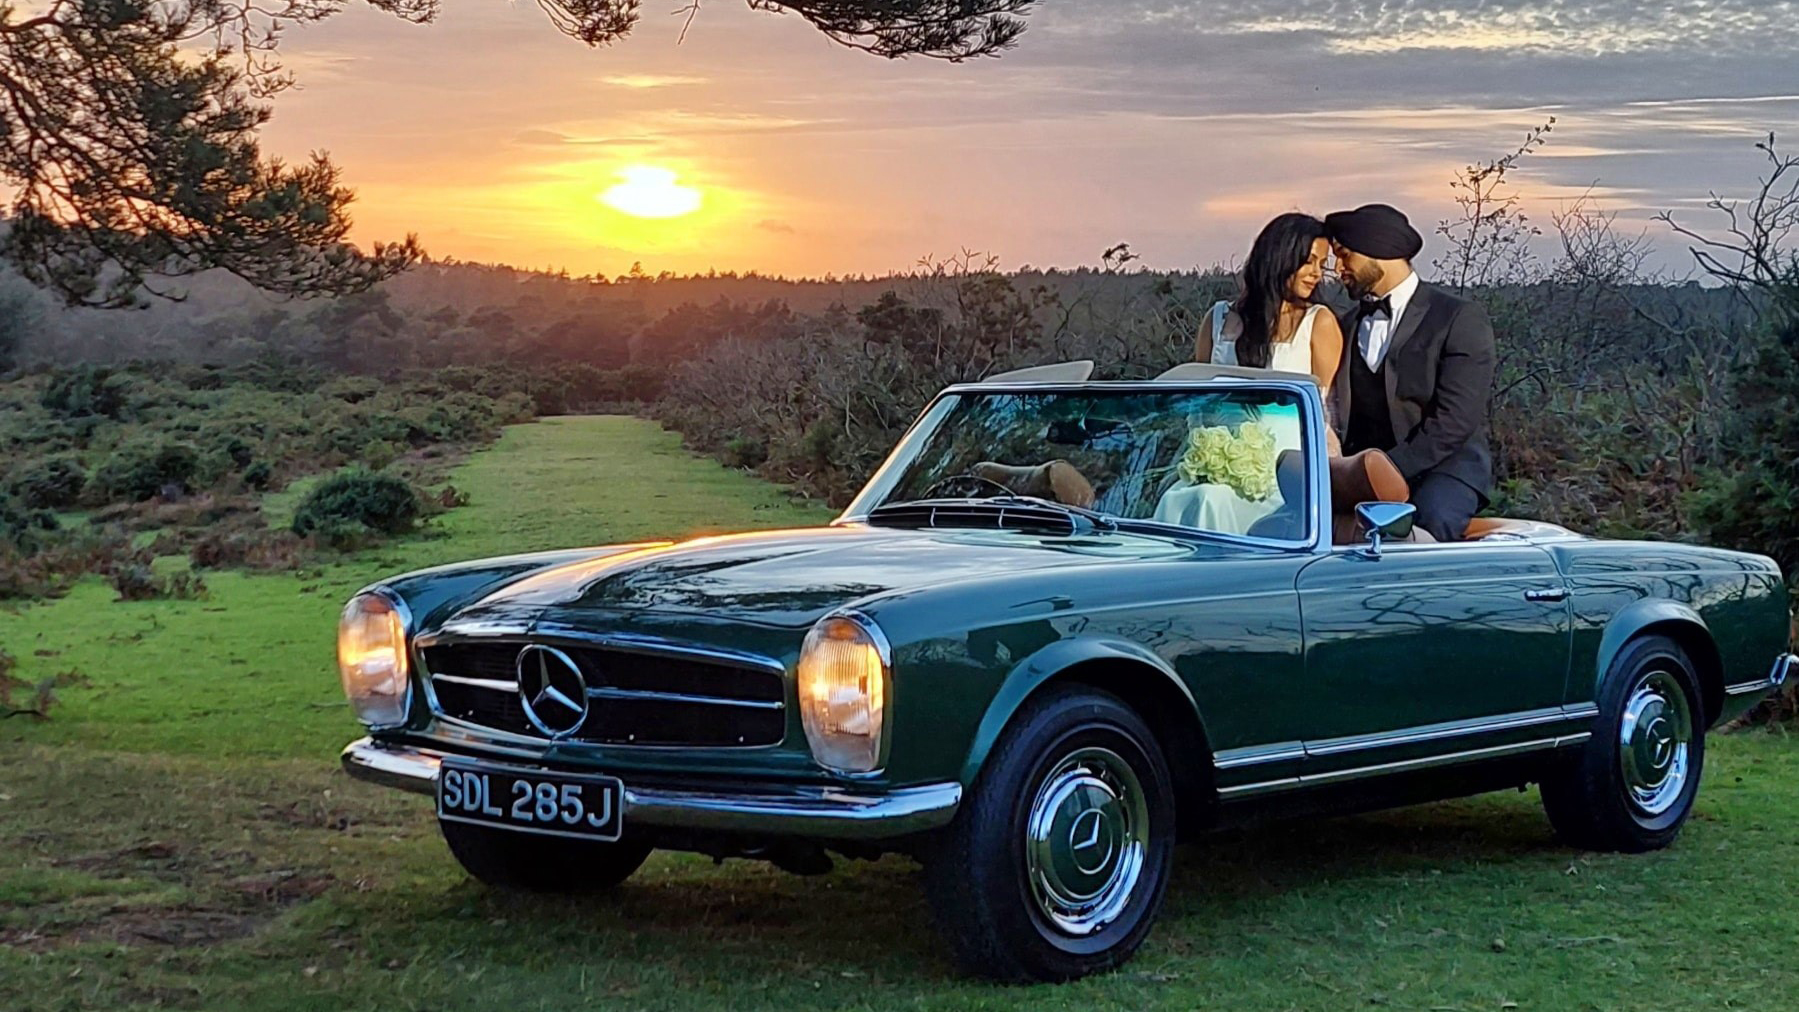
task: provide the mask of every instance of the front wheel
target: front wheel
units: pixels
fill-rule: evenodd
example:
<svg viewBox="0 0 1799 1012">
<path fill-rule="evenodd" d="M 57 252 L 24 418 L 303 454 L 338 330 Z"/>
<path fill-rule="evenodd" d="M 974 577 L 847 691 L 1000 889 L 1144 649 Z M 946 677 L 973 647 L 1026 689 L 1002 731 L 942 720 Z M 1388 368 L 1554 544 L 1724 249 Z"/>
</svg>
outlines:
<svg viewBox="0 0 1799 1012">
<path fill-rule="evenodd" d="M 451 853 L 470 875 L 488 886 L 521 891 L 574 893 L 602 891 L 622 883 L 642 865 L 652 848 L 625 840 L 614 842 L 588 841 L 536 835 L 443 820 L 439 824 Z"/>
<path fill-rule="evenodd" d="M 1056 689 L 1025 705 L 1000 740 L 927 867 L 929 895 L 938 924 L 960 964 L 973 973 L 1009 981 L 1063 981 L 1107 969 L 1126 961 L 1144 940 L 1161 905 L 1172 862 L 1176 810 L 1170 775 L 1157 741 L 1139 716 L 1114 696 L 1083 688 Z"/>
<path fill-rule="evenodd" d="M 1586 849 L 1637 852 L 1661 849 L 1672 843 L 1692 810 L 1702 771 L 1705 751 L 1704 713 L 1696 674 L 1688 657 L 1676 642 L 1664 636 L 1646 636 L 1627 644 L 1610 667 L 1599 694 L 1600 711 L 1591 740 L 1562 758 L 1540 786 L 1545 809 L 1555 830 L 1566 843 Z"/>
</svg>

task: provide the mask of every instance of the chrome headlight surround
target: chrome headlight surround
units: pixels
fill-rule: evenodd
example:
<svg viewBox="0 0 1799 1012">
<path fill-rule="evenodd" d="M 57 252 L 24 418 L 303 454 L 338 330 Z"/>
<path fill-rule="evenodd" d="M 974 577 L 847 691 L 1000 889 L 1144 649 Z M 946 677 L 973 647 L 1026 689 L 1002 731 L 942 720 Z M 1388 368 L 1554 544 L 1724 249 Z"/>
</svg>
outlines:
<svg viewBox="0 0 1799 1012">
<path fill-rule="evenodd" d="M 384 591 L 361 592 L 350 599 L 339 618 L 337 653 L 341 684 L 361 723 L 376 731 L 404 724 L 410 708 L 411 687 L 408 640 L 411 617 L 404 603 Z"/>
<path fill-rule="evenodd" d="M 805 638 L 796 667 L 796 687 L 803 725 L 814 760 L 828 769 L 845 774 L 868 774 L 881 769 L 886 759 L 886 711 L 891 701 L 892 648 L 874 621 L 856 612 L 838 612 L 818 620 Z"/>
</svg>

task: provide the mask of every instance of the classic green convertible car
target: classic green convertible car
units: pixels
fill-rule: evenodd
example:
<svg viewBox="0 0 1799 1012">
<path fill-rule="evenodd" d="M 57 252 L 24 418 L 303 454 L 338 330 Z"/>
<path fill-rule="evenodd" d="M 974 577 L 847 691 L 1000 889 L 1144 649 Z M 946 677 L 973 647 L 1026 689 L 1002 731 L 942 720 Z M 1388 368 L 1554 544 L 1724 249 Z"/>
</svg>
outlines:
<svg viewBox="0 0 1799 1012">
<path fill-rule="evenodd" d="M 1742 714 L 1794 666 L 1782 575 L 1765 557 L 1684 545 L 1602 541 L 1533 521 L 1479 520 L 1460 543 L 1414 543 L 1409 504 L 1362 503 L 1356 541 L 1336 545 L 1320 394 L 1308 378 L 1187 366 L 1149 382 L 1090 382 L 1078 363 L 952 387 L 935 398 L 842 516 L 825 527 L 523 555 L 426 570 L 378 582 L 347 603 L 338 639 L 342 683 L 368 733 L 342 753 L 353 776 L 433 796 L 448 848 L 473 877 L 494 886 L 563 892 L 616 886 L 656 847 L 768 860 L 797 872 L 825 871 L 837 855 L 913 854 L 925 867 L 929 901 L 952 951 L 969 970 L 1009 980 L 1063 980 L 1118 965 L 1143 942 L 1162 902 L 1177 839 L 1251 818 L 1368 809 L 1538 783 L 1554 831 L 1574 846 L 1635 852 L 1669 845 L 1694 806 L 1709 729 Z"/>
</svg>

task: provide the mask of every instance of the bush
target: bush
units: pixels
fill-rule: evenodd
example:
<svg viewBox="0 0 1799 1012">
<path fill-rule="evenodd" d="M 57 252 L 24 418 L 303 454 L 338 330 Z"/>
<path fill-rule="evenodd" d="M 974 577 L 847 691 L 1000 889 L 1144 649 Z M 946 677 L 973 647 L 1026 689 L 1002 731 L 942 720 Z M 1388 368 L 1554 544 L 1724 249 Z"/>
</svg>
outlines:
<svg viewBox="0 0 1799 1012">
<path fill-rule="evenodd" d="M 190 559 L 194 569 L 236 567 L 260 570 L 289 570 L 299 568 L 302 561 L 303 542 L 290 531 L 264 529 L 252 531 L 210 531 L 197 537 L 190 548 Z"/>
<path fill-rule="evenodd" d="M 377 439 L 368 442 L 361 450 L 359 454 L 362 464 L 371 471 L 383 470 L 403 455 L 406 448 L 399 443 Z"/>
<path fill-rule="evenodd" d="M 420 514 L 421 502 L 411 485 L 396 477 L 362 471 L 351 471 L 329 478 L 308 494 L 297 510 L 292 526 L 293 533 L 303 536 L 316 536 L 329 543 L 344 545 L 369 532 L 397 534 L 413 529 Z"/>
<path fill-rule="evenodd" d="M 1736 371 L 1723 456 L 1725 465 L 1709 474 L 1701 492 L 1695 498 L 1695 515 L 1709 529 L 1710 539 L 1722 545 L 1765 554 L 1777 559 L 1790 582 L 1799 577 L 1799 493 L 1799 419 L 1792 408 L 1799 396 L 1799 314 L 1775 327 Z"/>
<path fill-rule="evenodd" d="M 61 454 L 40 459 L 25 466 L 16 476 L 13 483 L 13 492 L 26 507 L 38 509 L 66 509 L 76 505 L 87 482 L 87 476 L 78 458 L 70 454 Z"/>
<path fill-rule="evenodd" d="M 252 489 L 263 490 L 269 488 L 273 479 L 273 467 L 265 461 L 253 461 L 243 471 L 242 476 L 245 486 Z"/>
<path fill-rule="evenodd" d="M 58 526 L 55 516 L 46 511 L 29 507 L 17 499 L 9 496 L 0 496 L 0 541 L 24 549 L 29 549 L 34 546 L 42 534 L 56 530 Z"/>
<path fill-rule="evenodd" d="M 185 443 L 156 440 L 141 440 L 120 446 L 98 467 L 88 485 L 87 499 L 102 502 L 124 501 L 141 502 L 152 498 L 172 487 L 179 491 L 186 491 L 198 468 L 198 455 L 192 446 Z"/>
<path fill-rule="evenodd" d="M 751 437 L 739 436 L 728 441 L 724 447 L 722 457 L 725 464 L 732 467 L 755 468 L 767 461 L 768 451 L 764 443 Z"/>
<path fill-rule="evenodd" d="M 203 579 L 197 574 L 190 572 L 175 572 L 166 577 L 157 577 L 147 561 L 131 561 L 116 567 L 109 575 L 109 582 L 116 592 L 120 601 L 134 601 L 168 599 L 197 599 L 206 595 L 207 589 Z"/>
<path fill-rule="evenodd" d="M 104 367 L 84 366 L 56 373 L 41 394 L 40 402 L 44 408 L 61 417 L 99 416 L 120 419 L 127 404 L 132 382 L 127 374 L 114 372 Z"/>
</svg>

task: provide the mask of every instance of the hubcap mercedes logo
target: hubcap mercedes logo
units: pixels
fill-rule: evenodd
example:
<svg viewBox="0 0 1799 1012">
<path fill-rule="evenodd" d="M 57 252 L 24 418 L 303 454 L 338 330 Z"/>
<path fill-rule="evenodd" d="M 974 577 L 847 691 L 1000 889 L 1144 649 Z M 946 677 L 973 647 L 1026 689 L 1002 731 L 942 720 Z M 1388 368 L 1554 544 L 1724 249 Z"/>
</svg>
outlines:
<svg viewBox="0 0 1799 1012">
<path fill-rule="evenodd" d="M 563 651 L 551 647 L 533 644 L 522 649 L 515 662 L 520 697 L 526 717 L 540 731 L 552 738 L 565 738 L 579 730 L 590 712 L 586 681 L 578 665 Z"/>
</svg>

